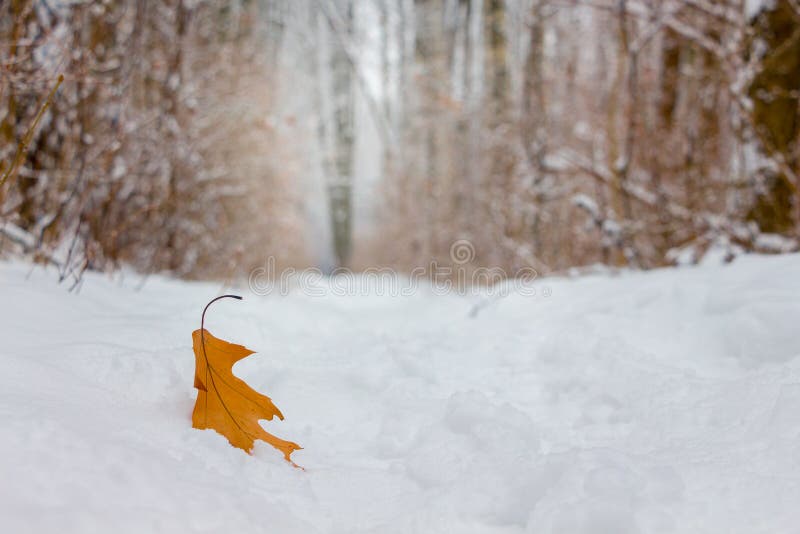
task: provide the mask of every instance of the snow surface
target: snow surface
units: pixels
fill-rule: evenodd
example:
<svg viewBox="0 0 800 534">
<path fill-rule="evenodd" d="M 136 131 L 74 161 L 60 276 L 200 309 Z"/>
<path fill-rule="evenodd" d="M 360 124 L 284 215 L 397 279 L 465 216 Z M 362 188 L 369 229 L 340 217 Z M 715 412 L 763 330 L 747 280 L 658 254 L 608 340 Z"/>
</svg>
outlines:
<svg viewBox="0 0 800 534">
<path fill-rule="evenodd" d="M 258 441 L 253 457 L 233 448 L 218 433 L 191 429 L 193 359 L 190 336 L 204 304 L 221 290 L 218 286 L 153 278 L 138 292 L 139 279 L 131 274 L 120 281 L 90 274 L 77 295 L 56 284 L 54 273 L 17 263 L 0 264 L 0 532 L 123 533 L 132 532 L 402 533 L 788 533 L 800 530 L 800 255 L 737 258 L 733 264 L 541 281 L 551 297 L 513 295 L 493 301 L 471 317 L 476 297 L 437 296 L 424 289 L 409 297 L 257 297 L 219 302 L 210 310 L 206 326 L 217 336 L 245 344 L 258 352 L 235 366 L 235 373 L 272 398 L 287 420 L 264 423 L 267 430 L 306 447 L 293 456 L 306 470 L 293 469 L 276 450 Z"/>
</svg>

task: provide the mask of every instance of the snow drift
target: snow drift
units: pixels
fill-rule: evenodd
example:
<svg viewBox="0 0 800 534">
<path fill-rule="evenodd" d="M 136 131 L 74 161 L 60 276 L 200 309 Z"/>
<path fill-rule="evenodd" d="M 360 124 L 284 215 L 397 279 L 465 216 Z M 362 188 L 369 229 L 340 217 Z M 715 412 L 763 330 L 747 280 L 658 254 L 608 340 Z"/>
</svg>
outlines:
<svg viewBox="0 0 800 534">
<path fill-rule="evenodd" d="M 245 293 L 245 302 L 217 303 L 206 319 L 210 332 L 258 351 L 234 367 L 236 374 L 280 404 L 286 421 L 263 423 L 269 431 L 293 437 L 306 448 L 293 456 L 306 470 L 293 469 L 271 446 L 258 442 L 253 457 L 231 447 L 219 433 L 191 429 L 190 413 L 194 399 L 191 338 L 204 304 L 221 290 L 214 285 L 151 279 L 138 291 L 139 279 L 88 276 L 80 294 L 70 294 L 46 271 L 21 264 L 0 264 L 0 416 L 0 529 L 5 532 L 90 532 L 453 533 L 775 533 L 796 531 L 800 518 L 800 343 L 797 332 L 800 309 L 800 255 L 738 258 L 733 264 L 540 282 L 552 292 L 550 297 L 509 295 L 471 313 L 475 298 L 434 296 L 424 289 L 409 297 L 258 297 Z"/>
</svg>

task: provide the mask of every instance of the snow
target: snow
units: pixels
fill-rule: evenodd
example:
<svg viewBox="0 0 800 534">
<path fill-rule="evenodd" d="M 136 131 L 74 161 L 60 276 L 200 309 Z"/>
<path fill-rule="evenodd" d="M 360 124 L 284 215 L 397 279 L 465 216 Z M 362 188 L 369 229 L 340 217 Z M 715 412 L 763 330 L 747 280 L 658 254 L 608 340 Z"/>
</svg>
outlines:
<svg viewBox="0 0 800 534">
<path fill-rule="evenodd" d="M 599 208 L 596 203 L 592 198 L 585 194 L 580 193 L 573 196 L 572 200 L 573 204 L 583 209 L 589 213 L 596 220 L 600 218 L 600 212 Z"/>
<path fill-rule="evenodd" d="M 287 420 L 263 423 L 270 432 L 305 446 L 292 457 L 306 469 L 293 469 L 277 451 L 259 441 L 252 457 L 232 447 L 218 433 L 191 429 L 193 357 L 189 340 L 204 304 L 224 288 L 151 277 L 143 287 L 135 274 L 113 279 L 89 274 L 78 295 L 56 284 L 54 272 L 17 263 L 0 264 L 0 417 L 0 529 L 4 532 L 92 532 L 451 533 L 772 533 L 796 531 L 800 518 L 800 346 L 796 328 L 800 310 L 800 255 L 737 257 L 729 266 L 709 261 L 698 267 L 538 281 L 537 297 L 508 294 L 470 318 L 476 297 L 438 295 L 423 286 L 411 296 L 254 296 L 217 302 L 206 317 L 210 332 L 258 351 L 235 367 L 236 374 L 273 399 Z"/>
<path fill-rule="evenodd" d="M 775 0 L 745 0 L 745 11 L 747 19 L 751 19 L 763 11 L 773 9 L 775 5 Z"/>
<path fill-rule="evenodd" d="M 757 236 L 755 244 L 760 250 L 777 253 L 797 251 L 798 247 L 798 242 L 794 239 L 777 234 L 772 234 L 764 233 Z"/>
<path fill-rule="evenodd" d="M 3 222 L 0 228 L 0 232 L 4 234 L 14 242 L 19 244 L 27 248 L 34 248 L 36 244 L 36 238 L 18 226 L 9 222 Z"/>
</svg>

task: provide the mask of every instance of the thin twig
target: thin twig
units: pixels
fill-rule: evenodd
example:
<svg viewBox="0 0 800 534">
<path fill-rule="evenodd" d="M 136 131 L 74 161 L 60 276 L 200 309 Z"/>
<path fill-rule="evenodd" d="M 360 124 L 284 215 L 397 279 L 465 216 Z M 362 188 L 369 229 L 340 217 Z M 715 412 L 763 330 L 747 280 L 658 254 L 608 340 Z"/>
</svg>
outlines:
<svg viewBox="0 0 800 534">
<path fill-rule="evenodd" d="M 51 105 L 57 91 L 64 78 L 63 74 L 58 77 L 57 82 L 49 94 L 47 98 L 35 117 L 33 122 L 18 144 L 17 151 L 11 165 L 2 176 L 0 179 L 0 188 L 9 178 L 13 176 L 16 170 L 26 155 L 28 146 L 32 140 L 35 131 L 40 121 L 44 114 Z"/>
</svg>

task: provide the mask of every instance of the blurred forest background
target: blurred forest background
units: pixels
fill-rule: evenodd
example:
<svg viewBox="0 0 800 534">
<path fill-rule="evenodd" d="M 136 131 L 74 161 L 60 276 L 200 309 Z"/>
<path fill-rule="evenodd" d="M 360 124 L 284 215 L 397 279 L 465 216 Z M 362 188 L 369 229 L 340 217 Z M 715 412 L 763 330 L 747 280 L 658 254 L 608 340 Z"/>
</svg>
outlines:
<svg viewBox="0 0 800 534">
<path fill-rule="evenodd" d="M 77 280 L 85 270 L 112 270 L 126 264 L 142 272 L 164 272 L 191 278 L 231 278 L 244 275 L 273 255 L 280 266 L 387 266 L 406 271 L 434 260 L 447 266 L 453 240 L 470 239 L 477 252 L 469 265 L 515 269 L 531 266 L 543 274 L 595 263 L 646 268 L 698 260 L 711 246 L 732 256 L 743 251 L 782 252 L 797 250 L 800 220 L 800 0 L 0 0 L 0 255 L 25 255 L 57 266 L 62 278 Z"/>
</svg>

